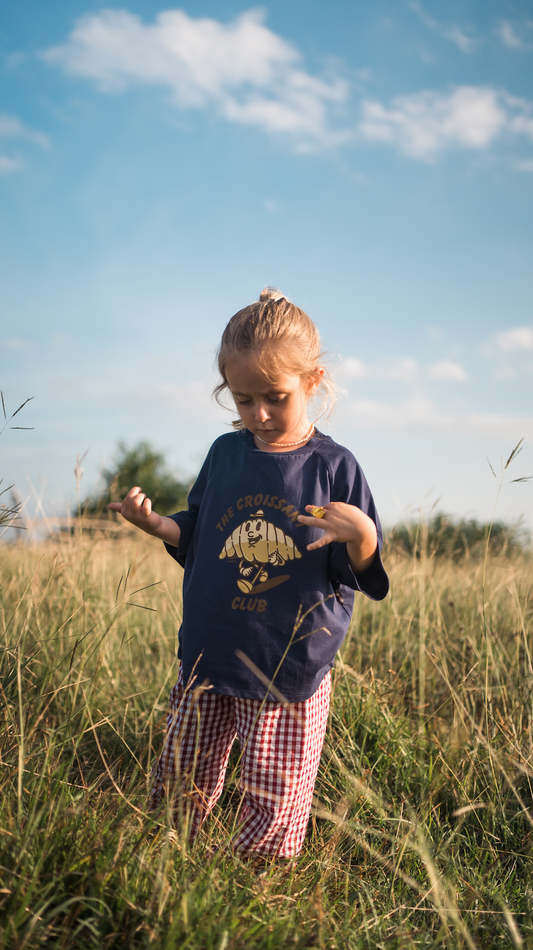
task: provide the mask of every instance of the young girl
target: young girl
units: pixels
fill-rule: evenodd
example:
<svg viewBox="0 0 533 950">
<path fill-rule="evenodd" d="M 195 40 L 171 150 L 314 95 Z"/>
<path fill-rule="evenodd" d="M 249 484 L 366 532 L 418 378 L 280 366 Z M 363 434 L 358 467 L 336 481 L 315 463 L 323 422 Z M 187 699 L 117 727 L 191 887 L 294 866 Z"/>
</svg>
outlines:
<svg viewBox="0 0 533 950">
<path fill-rule="evenodd" d="M 322 365 L 319 332 L 308 316 L 281 294 L 265 289 L 257 302 L 234 314 L 225 329 L 217 357 L 221 378 L 214 395 L 230 392 L 240 417 L 235 430 L 216 439 L 188 496 L 189 508 L 170 517 L 159 517 L 140 487 L 132 488 L 123 502 L 109 505 L 129 521 L 164 542 L 169 553 L 184 567 L 183 620 L 179 633 L 181 666 L 178 681 L 171 692 L 165 746 L 154 771 L 152 801 L 155 806 L 169 795 L 175 816 L 187 804 L 192 838 L 220 796 L 231 747 L 238 735 L 242 753 L 240 778 L 243 800 L 239 829 L 232 842 L 233 849 L 290 858 L 301 852 L 328 718 L 331 669 L 349 624 L 356 590 L 378 601 L 388 593 L 388 579 L 380 561 L 381 527 L 366 479 L 352 454 L 319 431 L 308 417 L 308 404 L 315 396 L 331 395 L 331 386 Z"/>
</svg>

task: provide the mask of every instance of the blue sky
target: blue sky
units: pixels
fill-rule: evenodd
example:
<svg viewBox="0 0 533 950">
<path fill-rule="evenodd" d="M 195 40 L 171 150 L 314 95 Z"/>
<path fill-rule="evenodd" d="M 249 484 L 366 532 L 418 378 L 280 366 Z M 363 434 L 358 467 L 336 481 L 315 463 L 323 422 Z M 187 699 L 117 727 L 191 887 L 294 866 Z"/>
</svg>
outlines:
<svg viewBox="0 0 533 950">
<path fill-rule="evenodd" d="M 529 2 L 386 2 L 286 0 L 257 7 L 231 2 L 194 2 L 181 7 L 142 0 L 115 6 L 89 0 L 20 0 L 3 11 L 0 33 L 0 253 L 0 384 L 10 410 L 32 395 L 36 397 L 16 419 L 34 430 L 4 432 L 1 439 L 3 484 L 15 482 L 23 499 L 34 489 L 47 513 L 60 512 L 75 496 L 75 457 L 87 449 L 81 495 L 94 488 L 101 465 L 110 463 L 118 440 L 150 439 L 181 476 L 195 474 L 212 439 L 225 430 L 230 417 L 211 401 L 213 353 L 227 319 L 269 284 L 279 287 L 317 321 L 344 390 L 331 431 L 363 464 L 386 524 L 433 505 L 459 516 L 490 517 L 496 489 L 486 458 L 497 468 L 521 437 L 526 441 L 509 477 L 533 475 L 533 12 Z M 532 482 L 504 487 L 498 516 L 533 523 Z"/>
</svg>

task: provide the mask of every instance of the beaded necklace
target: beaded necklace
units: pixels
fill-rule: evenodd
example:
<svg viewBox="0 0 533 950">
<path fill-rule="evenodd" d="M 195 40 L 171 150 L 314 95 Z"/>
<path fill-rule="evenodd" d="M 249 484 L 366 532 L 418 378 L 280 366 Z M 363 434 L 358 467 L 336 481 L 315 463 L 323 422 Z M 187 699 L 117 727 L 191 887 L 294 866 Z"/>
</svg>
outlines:
<svg viewBox="0 0 533 950">
<path fill-rule="evenodd" d="M 256 434 L 254 434 L 256 438 L 264 444 L 271 446 L 280 447 L 290 447 L 298 445 L 308 441 L 313 433 L 315 428 L 313 423 L 310 429 L 304 438 L 296 442 L 286 443 L 276 442 L 278 443 L 270 443 L 264 440 Z"/>
</svg>

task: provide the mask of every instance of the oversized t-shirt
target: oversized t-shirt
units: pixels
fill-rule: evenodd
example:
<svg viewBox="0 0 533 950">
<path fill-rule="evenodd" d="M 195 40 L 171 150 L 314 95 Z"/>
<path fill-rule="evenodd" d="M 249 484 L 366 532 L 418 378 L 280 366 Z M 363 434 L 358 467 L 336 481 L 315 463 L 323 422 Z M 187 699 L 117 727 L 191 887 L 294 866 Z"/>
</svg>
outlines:
<svg viewBox="0 0 533 950">
<path fill-rule="evenodd" d="M 168 552 L 184 567 L 183 614 L 179 637 L 184 680 L 198 685 L 207 681 L 215 694 L 258 699 L 279 700 L 280 694 L 292 703 L 309 699 L 332 666 L 350 622 L 355 590 L 379 601 L 388 593 L 388 580 L 378 553 L 371 567 L 356 576 L 351 568 L 345 544 L 335 542 L 310 552 L 305 548 L 323 533 L 296 520 L 308 504 L 321 506 L 333 501 L 356 505 L 376 523 L 380 552 L 382 547 L 382 531 L 370 489 L 353 454 L 318 431 L 306 445 L 286 453 L 259 451 L 248 429 L 223 435 L 214 442 L 188 497 L 188 509 L 171 516 L 182 529 L 178 548 L 166 544 Z M 277 695 L 268 692 L 267 684 L 273 681 Z"/>
</svg>

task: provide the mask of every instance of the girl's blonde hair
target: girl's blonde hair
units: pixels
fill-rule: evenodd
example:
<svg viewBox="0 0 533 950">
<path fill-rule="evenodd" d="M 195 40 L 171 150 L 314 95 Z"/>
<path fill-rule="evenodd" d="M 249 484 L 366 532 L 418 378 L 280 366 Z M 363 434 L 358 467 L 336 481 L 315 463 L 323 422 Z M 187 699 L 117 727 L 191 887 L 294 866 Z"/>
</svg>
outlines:
<svg viewBox="0 0 533 950">
<path fill-rule="evenodd" d="M 272 381 L 282 372 L 298 375 L 305 382 L 318 381 L 313 400 L 317 400 L 318 418 L 331 416 L 335 400 L 335 387 L 329 371 L 323 364 L 325 355 L 322 351 L 318 329 L 306 313 L 273 288 L 265 288 L 260 295 L 259 300 L 242 309 L 232 317 L 225 328 L 217 354 L 217 362 L 221 380 L 214 390 L 213 394 L 217 402 L 226 408 L 221 396 L 229 388 L 226 373 L 227 364 L 232 359 L 251 352 L 261 360 L 261 369 L 266 379 Z M 242 422 L 238 420 L 231 424 L 236 428 L 243 428 Z"/>
</svg>

